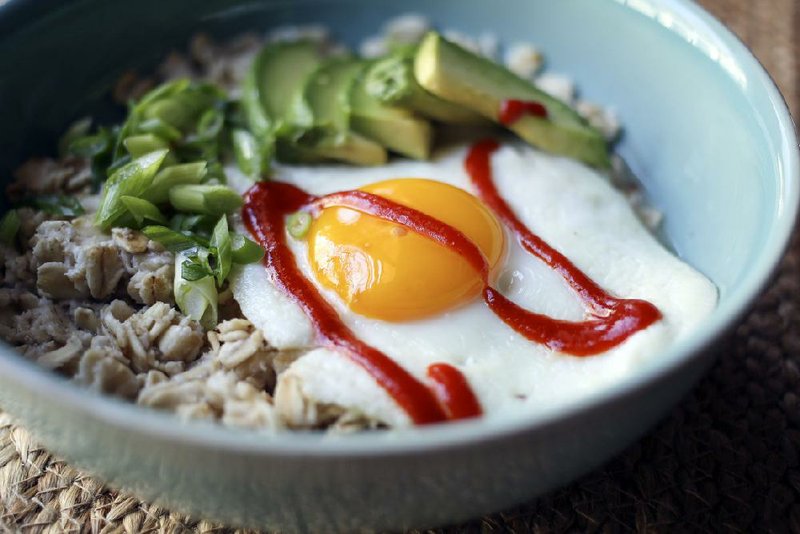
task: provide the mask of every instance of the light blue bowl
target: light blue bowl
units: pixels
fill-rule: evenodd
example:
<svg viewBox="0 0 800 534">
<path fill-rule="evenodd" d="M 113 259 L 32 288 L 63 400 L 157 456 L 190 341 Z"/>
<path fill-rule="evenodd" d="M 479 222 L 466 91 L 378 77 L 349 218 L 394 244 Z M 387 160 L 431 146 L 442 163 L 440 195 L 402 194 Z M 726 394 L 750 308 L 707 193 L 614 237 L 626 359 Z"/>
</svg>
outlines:
<svg viewBox="0 0 800 534">
<path fill-rule="evenodd" d="M 57 133 L 81 112 L 102 107 L 102 97 L 112 80 L 127 66 L 149 67 L 171 47 L 183 47 L 191 33 L 202 29 L 220 35 L 298 22 L 324 22 L 353 45 L 389 17 L 412 9 L 429 15 L 441 26 L 475 34 L 488 29 L 508 41 L 529 39 L 542 47 L 553 70 L 573 75 L 586 98 L 616 107 L 627 132 L 620 148 L 656 205 L 666 211 L 665 236 L 682 257 L 709 276 L 721 288 L 719 308 L 689 339 L 667 350 L 619 386 L 538 419 L 477 421 L 416 430 L 400 435 L 368 435 L 340 438 L 305 435 L 263 436 L 197 424 L 181 425 L 172 418 L 86 393 L 20 359 L 5 347 L 0 356 L 0 403 L 53 450 L 104 479 L 166 505 L 230 523 L 297 530 L 346 531 L 362 527 L 395 529 L 460 521 L 518 503 L 567 482 L 596 466 L 642 434 L 687 391 L 713 360 L 712 342 L 735 323 L 767 281 L 791 235 L 798 204 L 798 153 L 791 119 L 775 86 L 747 49 L 716 21 L 691 2 L 682 0 L 560 0 L 449 1 L 285 0 L 251 2 L 82 0 L 64 4 L 54 1 L 26 2 L 11 0 L 0 9 L 0 171 L 6 171 L 33 151 L 48 151 Z"/>
</svg>

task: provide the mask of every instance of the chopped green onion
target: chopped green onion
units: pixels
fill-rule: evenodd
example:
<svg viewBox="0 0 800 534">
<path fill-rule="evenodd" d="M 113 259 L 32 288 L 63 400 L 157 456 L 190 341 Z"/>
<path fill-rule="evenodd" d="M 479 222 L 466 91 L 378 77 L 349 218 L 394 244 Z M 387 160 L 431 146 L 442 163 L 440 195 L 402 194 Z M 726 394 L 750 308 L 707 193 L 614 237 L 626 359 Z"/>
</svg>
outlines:
<svg viewBox="0 0 800 534">
<path fill-rule="evenodd" d="M 143 96 L 137 105 L 139 108 L 143 108 L 160 99 L 172 96 L 185 90 L 191 85 L 191 81 L 187 78 L 181 78 L 179 79 L 165 83 L 151 90 Z"/>
<path fill-rule="evenodd" d="M 93 135 L 85 135 L 88 131 L 88 123 L 76 124 L 63 139 L 62 145 L 66 147 L 70 154 L 91 159 L 93 190 L 98 191 L 106 178 L 135 159 L 153 151 L 169 147 L 170 151 L 162 163 L 164 167 L 189 162 L 206 161 L 209 176 L 214 176 L 224 183 L 225 177 L 218 163 L 224 148 L 223 144 L 228 138 L 221 133 L 231 127 L 228 116 L 236 110 L 223 91 L 211 84 L 182 79 L 160 85 L 146 94 L 137 102 L 129 102 L 125 122 L 110 128 L 100 127 Z M 166 191 L 157 194 L 157 204 L 167 201 Z M 186 183 L 197 183 L 191 180 Z"/>
<path fill-rule="evenodd" d="M 184 130 L 191 125 L 193 117 L 193 110 L 188 106 L 177 96 L 156 101 L 143 110 L 143 114 L 146 119 L 158 119 L 162 121 L 173 125 L 180 130 Z"/>
<path fill-rule="evenodd" d="M 163 224 L 169 223 L 166 218 L 155 205 L 141 198 L 130 196 L 123 196 L 119 198 L 140 226 L 145 220 L 149 220 L 155 222 Z"/>
<path fill-rule="evenodd" d="M 161 244 L 168 250 L 175 253 L 195 248 L 202 245 L 199 239 L 187 232 L 179 232 L 163 226 L 157 225 L 143 227 L 142 231 L 148 238 Z"/>
<path fill-rule="evenodd" d="M 184 314 L 193 319 L 199 321 L 204 328 L 211 329 L 215 327 L 217 323 L 218 296 L 213 277 L 207 276 L 191 281 L 183 277 L 184 264 L 187 258 L 184 253 L 176 254 L 175 265 L 174 294 L 176 303 Z"/>
<path fill-rule="evenodd" d="M 134 159 L 128 154 L 124 154 L 113 161 L 110 165 L 107 170 L 108 174 L 110 175 L 124 166 L 130 163 Z"/>
<path fill-rule="evenodd" d="M 60 139 L 58 143 L 58 152 L 62 157 L 66 155 L 70 152 L 70 147 L 74 141 L 87 135 L 91 127 L 92 119 L 88 117 L 84 117 L 72 123 Z"/>
<path fill-rule="evenodd" d="M 128 116 L 121 126 L 114 128 L 115 140 L 111 156 L 112 162 L 112 166 L 117 163 L 117 160 L 125 156 L 125 152 L 123 141 L 128 137 L 136 133 L 136 129 L 141 121 L 141 112 L 135 104 L 129 102 L 128 107 Z M 112 170 L 109 167 L 109 172 Z"/>
<path fill-rule="evenodd" d="M 137 110 L 145 120 L 156 118 L 184 131 L 196 125 L 197 117 L 218 103 L 223 104 L 225 97 L 224 93 L 212 85 L 205 83 L 191 83 L 185 81 L 174 85 L 168 90 L 164 90 L 160 94 L 148 95 L 137 106 Z M 208 119 L 204 125 L 208 126 L 214 119 Z"/>
<path fill-rule="evenodd" d="M 241 197 L 231 189 L 222 185 L 197 184 L 199 185 L 181 185 L 172 187 L 169 191 L 169 201 L 176 210 L 185 212 L 218 215 L 232 212 L 241 206 L 243 202 Z"/>
<path fill-rule="evenodd" d="M 19 216 L 16 210 L 9 210 L 0 221 L 0 241 L 9 246 L 13 245 L 20 227 L 21 223 Z"/>
<path fill-rule="evenodd" d="M 19 205 L 28 206 L 52 215 L 67 217 L 76 217 L 81 215 L 86 212 L 83 207 L 75 197 L 64 195 L 42 195 L 40 196 L 26 198 L 19 202 Z"/>
<path fill-rule="evenodd" d="M 66 152 L 74 156 L 88 158 L 92 158 L 106 151 L 111 147 L 112 141 L 111 133 L 106 130 L 100 130 L 98 133 L 74 138 L 70 140 L 69 144 L 66 148 Z"/>
<path fill-rule="evenodd" d="M 184 280 L 191 282 L 193 282 L 209 276 L 214 276 L 211 272 L 198 263 L 187 260 L 181 265 L 181 275 Z"/>
<path fill-rule="evenodd" d="M 215 108 L 210 108 L 201 115 L 198 121 L 195 135 L 191 137 L 190 142 L 207 142 L 212 141 L 218 136 L 222 129 L 224 124 L 224 115 L 221 109 Z"/>
<path fill-rule="evenodd" d="M 238 167 L 247 176 L 254 179 L 259 177 L 262 167 L 260 150 L 255 137 L 248 131 L 241 129 L 235 129 L 232 134 L 233 147 Z"/>
<path fill-rule="evenodd" d="M 211 266 L 209 260 L 211 252 L 203 248 L 198 248 L 195 253 L 187 256 L 182 265 L 181 276 L 186 280 L 191 281 L 195 281 L 207 276 L 214 276 L 214 271 Z"/>
<path fill-rule="evenodd" d="M 215 161 L 213 162 L 209 162 L 207 166 L 207 170 L 206 181 L 215 180 L 221 184 L 227 184 L 227 179 L 223 167 L 219 161 Z"/>
<path fill-rule="evenodd" d="M 221 287 L 230 272 L 232 264 L 232 245 L 230 236 L 228 230 L 228 226 L 226 216 L 222 215 L 215 227 L 210 240 L 210 247 L 215 259 L 214 272 L 218 287 Z"/>
<path fill-rule="evenodd" d="M 168 150 L 158 150 L 136 159 L 120 168 L 111 175 L 105 184 L 102 196 L 95 220 L 96 224 L 105 230 L 110 229 L 126 211 L 125 205 L 121 202 L 120 197 L 125 196 L 131 196 L 140 197 L 150 186 L 158 169 L 168 154 Z"/>
<path fill-rule="evenodd" d="M 231 233 L 232 249 L 232 259 L 234 263 L 243 264 L 255 263 L 261 260 L 265 254 L 263 248 L 253 241 L 240 234 L 235 234 Z"/>
<path fill-rule="evenodd" d="M 129 137 L 122 142 L 132 158 L 137 158 L 154 151 L 162 149 L 169 148 L 168 143 L 156 135 L 148 133 Z"/>
<path fill-rule="evenodd" d="M 226 124 L 232 128 L 247 128 L 247 121 L 240 100 L 228 100 L 224 109 Z"/>
<path fill-rule="evenodd" d="M 185 231 L 210 233 L 217 219 L 213 216 L 209 215 L 203 215 L 197 214 L 193 215 L 178 213 L 172 216 L 169 227 L 176 231 Z"/>
<path fill-rule="evenodd" d="M 300 210 L 288 216 L 286 223 L 286 229 L 291 236 L 297 239 L 303 239 L 308 233 L 312 220 L 311 215 L 307 212 Z"/>
<path fill-rule="evenodd" d="M 166 202 L 169 197 L 169 190 L 173 187 L 178 185 L 193 184 L 199 184 L 203 179 L 207 172 L 207 163 L 202 161 L 169 166 L 161 170 L 156 174 L 150 187 L 145 193 L 146 198 L 157 205 Z"/>
<path fill-rule="evenodd" d="M 167 123 L 157 118 L 152 119 L 148 119 L 139 124 L 138 129 L 139 130 L 145 133 L 151 133 L 169 142 L 175 142 L 180 140 L 184 136 L 178 129 Z"/>
<path fill-rule="evenodd" d="M 112 162 L 112 149 L 114 145 L 116 136 L 116 131 L 105 127 L 101 127 L 93 134 L 71 138 L 65 149 L 67 154 L 78 157 L 90 159 L 90 165 L 92 176 L 92 188 L 93 192 L 97 192 L 107 176 L 106 172 L 109 166 Z M 64 136 L 63 141 L 66 142 L 68 136 Z"/>
</svg>

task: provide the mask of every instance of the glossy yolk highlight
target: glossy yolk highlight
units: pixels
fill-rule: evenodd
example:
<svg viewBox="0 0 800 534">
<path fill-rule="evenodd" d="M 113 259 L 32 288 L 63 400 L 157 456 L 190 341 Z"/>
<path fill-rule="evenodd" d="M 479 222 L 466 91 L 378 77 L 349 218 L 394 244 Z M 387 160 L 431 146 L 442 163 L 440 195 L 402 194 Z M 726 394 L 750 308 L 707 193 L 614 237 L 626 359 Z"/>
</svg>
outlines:
<svg viewBox="0 0 800 534">
<path fill-rule="evenodd" d="M 354 312 L 369 317 L 389 321 L 404 321 L 424 318 L 455 308 L 480 296 L 483 288 L 481 277 L 459 254 L 401 226 L 348 208 L 331 207 L 322 210 L 312 223 L 308 235 L 308 249 L 310 265 L 320 283 L 336 292 Z M 423 212 L 459 230 L 477 245 L 487 259 L 493 276 L 505 250 L 503 228 L 492 213 L 474 196 L 453 186 L 432 180 L 411 178 L 390 180 L 369 185 L 361 189 Z"/>
</svg>

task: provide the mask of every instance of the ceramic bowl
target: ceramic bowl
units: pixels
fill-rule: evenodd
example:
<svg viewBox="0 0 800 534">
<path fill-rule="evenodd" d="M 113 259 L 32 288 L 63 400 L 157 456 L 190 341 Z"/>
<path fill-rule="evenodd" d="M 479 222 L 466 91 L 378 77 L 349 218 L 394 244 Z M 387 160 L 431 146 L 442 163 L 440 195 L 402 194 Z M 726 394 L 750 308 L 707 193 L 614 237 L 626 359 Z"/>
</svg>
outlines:
<svg viewBox="0 0 800 534">
<path fill-rule="evenodd" d="M 200 424 L 181 424 L 174 418 L 87 393 L 17 357 L 9 346 L 0 347 L 0 403 L 54 452 L 112 484 L 171 507 L 232 524 L 309 531 L 325 531 L 426 526 L 456 522 L 516 504 L 565 483 L 595 467 L 645 432 L 690 388 L 713 360 L 713 342 L 735 323 L 763 287 L 780 258 L 792 230 L 798 203 L 798 153 L 792 123 L 779 93 L 759 63 L 723 26 L 689 0 L 524 0 L 484 1 L 268 0 L 240 2 L 229 0 L 77 0 L 72 2 L 8 0 L 0 8 L 0 177 L 30 154 L 51 152 L 58 133 L 72 120 L 88 111 L 105 112 L 109 85 L 127 67 L 150 68 L 171 48 L 184 48 L 191 34 L 201 29 L 219 37 L 291 23 L 323 22 L 350 45 L 375 31 L 389 17 L 411 10 L 426 14 L 440 26 L 474 34 L 491 31 L 505 41 L 533 41 L 545 51 L 551 69 L 572 75 L 586 98 L 614 106 L 627 132 L 618 149 L 640 178 L 652 202 L 665 212 L 664 238 L 680 256 L 711 278 L 720 289 L 719 307 L 688 339 L 667 349 L 619 385 L 553 413 L 534 418 L 475 421 L 389 434 L 371 434 L 337 438 L 314 435 L 261 435 Z"/>
</svg>

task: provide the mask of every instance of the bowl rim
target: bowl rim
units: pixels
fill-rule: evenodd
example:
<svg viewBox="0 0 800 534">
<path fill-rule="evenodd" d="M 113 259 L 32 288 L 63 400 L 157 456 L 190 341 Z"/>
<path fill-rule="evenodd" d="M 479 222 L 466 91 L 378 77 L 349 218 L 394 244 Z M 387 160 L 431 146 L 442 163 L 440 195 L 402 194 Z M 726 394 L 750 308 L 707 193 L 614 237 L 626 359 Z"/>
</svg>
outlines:
<svg viewBox="0 0 800 534">
<path fill-rule="evenodd" d="M 800 203 L 800 155 L 794 124 L 785 101 L 771 76 L 743 42 L 704 9 L 690 0 L 609 0 L 635 10 L 665 27 L 665 16 L 684 21 L 721 41 L 764 91 L 775 117 L 781 142 L 775 149 L 783 171 L 779 179 L 778 206 L 772 222 L 772 231 L 749 277 L 726 297 L 724 304 L 715 311 L 704 328 L 698 329 L 684 340 L 664 351 L 657 361 L 620 382 L 570 403 L 566 406 L 540 414 L 466 421 L 385 433 L 367 433 L 340 437 L 307 432 L 279 432 L 238 430 L 214 424 L 193 421 L 177 424 L 174 415 L 150 410 L 107 396 L 95 394 L 71 384 L 65 379 L 13 354 L 14 348 L 0 342 L 0 374 L 13 378 L 17 385 L 31 391 L 47 391 L 50 401 L 95 419 L 98 424 L 110 426 L 121 432 L 133 432 L 169 443 L 249 454 L 275 454 L 306 457 L 385 456 L 421 452 L 474 444 L 537 431 L 580 417 L 584 413 L 614 402 L 679 370 L 743 316 L 768 283 L 784 255 L 794 229 Z M 4 7 L 19 6 L 22 0 L 11 0 Z"/>
</svg>

